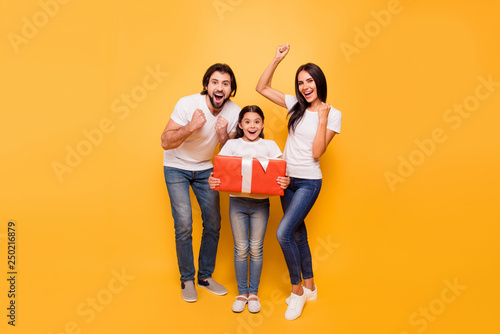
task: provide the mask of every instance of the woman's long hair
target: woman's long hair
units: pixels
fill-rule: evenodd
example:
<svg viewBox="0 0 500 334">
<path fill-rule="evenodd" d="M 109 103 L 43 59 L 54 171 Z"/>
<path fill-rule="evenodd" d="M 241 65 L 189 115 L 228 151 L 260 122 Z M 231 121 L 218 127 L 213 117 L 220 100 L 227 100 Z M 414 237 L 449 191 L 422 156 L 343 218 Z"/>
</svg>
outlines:
<svg viewBox="0 0 500 334">
<path fill-rule="evenodd" d="M 251 105 L 243 107 L 239 113 L 238 124 L 236 128 L 236 133 L 235 140 L 244 136 L 244 132 L 243 131 L 239 126 L 241 123 L 245 114 L 248 112 L 253 112 L 259 114 L 262 120 L 262 123 L 264 123 L 264 114 L 260 107 L 256 105 Z M 264 138 L 264 135 L 263 130 L 265 129 L 262 129 L 259 135 L 260 138 Z"/>
<path fill-rule="evenodd" d="M 326 78 L 323 72 L 320 67 L 313 63 L 307 63 L 299 67 L 296 73 L 295 80 L 295 92 L 298 102 L 289 110 L 288 115 L 289 116 L 288 129 L 289 132 L 294 131 L 297 125 L 302 119 L 305 113 L 305 111 L 310 105 L 302 94 L 299 90 L 298 80 L 298 76 L 301 71 L 305 71 L 309 73 L 313 79 L 316 85 L 316 89 L 317 95 L 320 101 L 326 102 L 327 94 L 327 85 Z"/>
</svg>

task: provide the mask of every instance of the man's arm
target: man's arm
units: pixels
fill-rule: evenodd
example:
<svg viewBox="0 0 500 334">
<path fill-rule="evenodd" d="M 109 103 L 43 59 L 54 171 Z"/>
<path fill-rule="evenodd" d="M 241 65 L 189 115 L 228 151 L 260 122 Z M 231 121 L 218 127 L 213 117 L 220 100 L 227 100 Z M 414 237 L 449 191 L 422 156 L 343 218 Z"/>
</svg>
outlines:
<svg viewBox="0 0 500 334">
<path fill-rule="evenodd" d="M 220 116 L 219 116 L 216 123 L 215 128 L 216 132 L 218 136 L 220 145 L 219 146 L 219 150 L 222 149 L 222 148 L 229 139 L 234 139 L 236 132 L 234 131 L 228 134 L 227 131 L 228 121 L 224 118 Z"/>
<path fill-rule="evenodd" d="M 166 150 L 173 149 L 178 147 L 195 131 L 200 128 L 206 123 L 206 119 L 204 114 L 201 109 L 196 109 L 190 122 L 184 126 L 180 125 L 171 119 L 170 119 L 165 128 L 162 134 L 161 138 L 161 142 L 162 148 Z"/>
</svg>

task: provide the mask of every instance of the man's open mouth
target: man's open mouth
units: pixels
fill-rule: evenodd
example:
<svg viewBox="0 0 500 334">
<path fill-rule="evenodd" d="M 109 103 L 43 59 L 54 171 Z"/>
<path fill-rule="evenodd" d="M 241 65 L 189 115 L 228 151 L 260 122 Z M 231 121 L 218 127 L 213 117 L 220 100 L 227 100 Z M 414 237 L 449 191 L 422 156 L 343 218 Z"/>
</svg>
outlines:
<svg viewBox="0 0 500 334">
<path fill-rule="evenodd" d="M 224 94 L 220 93 L 214 93 L 214 99 L 216 103 L 220 103 L 222 102 L 224 98 Z"/>
</svg>

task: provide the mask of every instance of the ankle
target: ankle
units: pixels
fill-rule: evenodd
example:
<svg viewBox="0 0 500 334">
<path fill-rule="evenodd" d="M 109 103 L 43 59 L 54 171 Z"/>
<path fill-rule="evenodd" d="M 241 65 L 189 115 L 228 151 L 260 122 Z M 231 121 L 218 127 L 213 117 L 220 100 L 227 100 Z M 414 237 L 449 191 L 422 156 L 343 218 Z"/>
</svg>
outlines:
<svg viewBox="0 0 500 334">
<path fill-rule="evenodd" d="M 304 292 L 303 288 L 301 284 L 296 284 L 298 285 L 292 285 L 292 293 L 296 295 L 301 296 L 305 293 Z"/>
<path fill-rule="evenodd" d="M 244 301 L 248 299 L 249 294 L 248 293 L 246 294 L 242 294 L 236 297 L 237 301 L 238 300 Z"/>
<path fill-rule="evenodd" d="M 309 278 L 311 279 L 305 279 L 304 282 L 304 286 L 308 289 L 312 291 L 316 290 L 315 289 L 315 287 L 314 278 Z"/>
</svg>

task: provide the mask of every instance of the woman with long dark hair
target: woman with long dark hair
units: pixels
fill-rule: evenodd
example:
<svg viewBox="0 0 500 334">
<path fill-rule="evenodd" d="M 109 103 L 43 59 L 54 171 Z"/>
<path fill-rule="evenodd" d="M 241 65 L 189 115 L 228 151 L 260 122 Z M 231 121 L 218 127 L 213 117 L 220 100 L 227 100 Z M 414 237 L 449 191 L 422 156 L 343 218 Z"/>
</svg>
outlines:
<svg viewBox="0 0 500 334">
<path fill-rule="evenodd" d="M 288 307 L 284 317 L 288 320 L 293 320 L 299 317 L 307 300 L 317 299 L 317 290 L 312 269 L 312 259 L 307 237 L 307 232 L 304 220 L 314 204 L 319 194 L 322 183 L 322 175 L 319 163 L 319 159 L 325 151 L 336 133 L 340 133 L 341 119 L 341 112 L 331 106 L 326 102 L 327 94 L 327 85 L 324 73 L 316 64 L 308 63 L 298 67 L 295 78 L 295 95 L 286 95 L 272 87 L 272 78 L 277 67 L 288 53 L 290 48 L 289 44 L 277 47 L 275 56 L 271 63 L 266 69 L 259 80 L 256 90 L 271 101 L 289 110 L 288 135 L 283 157 L 287 162 L 287 172 L 291 180 L 289 185 L 281 199 L 284 214 L 277 231 L 277 237 L 284 255 L 290 275 L 292 290 L 290 297 L 286 300 Z M 300 284 L 304 279 L 304 285 Z"/>
</svg>

